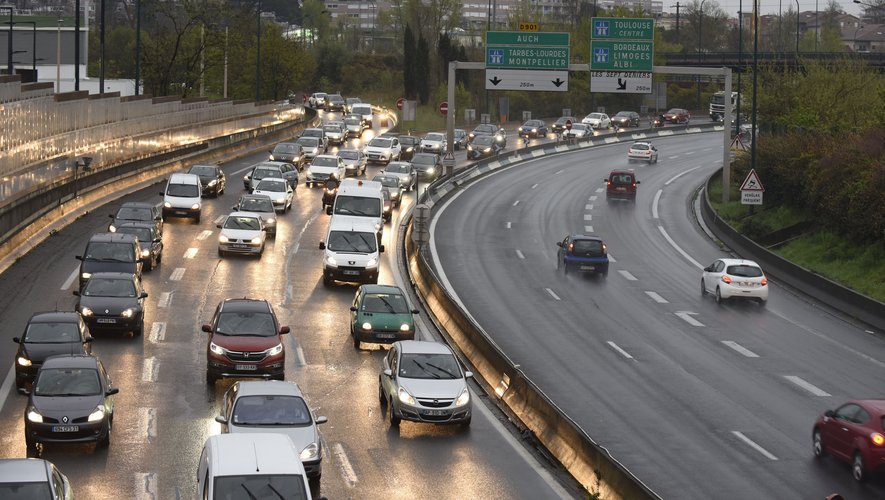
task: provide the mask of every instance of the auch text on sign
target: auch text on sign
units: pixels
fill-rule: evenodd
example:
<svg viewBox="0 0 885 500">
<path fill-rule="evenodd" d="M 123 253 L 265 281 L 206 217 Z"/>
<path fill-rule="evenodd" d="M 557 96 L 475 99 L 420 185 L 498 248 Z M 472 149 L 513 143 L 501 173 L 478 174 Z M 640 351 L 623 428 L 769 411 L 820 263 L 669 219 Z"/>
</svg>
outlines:
<svg viewBox="0 0 885 500">
<path fill-rule="evenodd" d="M 491 68 L 552 69 L 568 69 L 570 56 L 569 49 L 569 33 L 529 32 L 487 32 L 486 43 L 486 67 Z"/>
</svg>

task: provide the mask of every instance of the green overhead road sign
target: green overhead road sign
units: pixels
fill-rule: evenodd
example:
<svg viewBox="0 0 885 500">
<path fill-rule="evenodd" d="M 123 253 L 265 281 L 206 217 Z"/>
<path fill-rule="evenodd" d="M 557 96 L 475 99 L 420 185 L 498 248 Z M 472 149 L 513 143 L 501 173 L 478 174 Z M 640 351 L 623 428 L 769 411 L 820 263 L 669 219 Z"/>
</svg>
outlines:
<svg viewBox="0 0 885 500">
<path fill-rule="evenodd" d="M 653 41 L 654 35 L 654 20 L 650 18 L 606 18 L 592 17 L 592 30 L 591 39 L 598 40 L 636 40 Z"/>
<path fill-rule="evenodd" d="M 569 33 L 521 32 L 487 32 L 486 37 L 487 67 L 492 68 L 549 69 L 568 69 L 570 60 L 569 45 Z"/>
<path fill-rule="evenodd" d="M 625 41 L 591 40 L 591 61 L 590 66 L 591 70 L 632 71 L 651 72 L 653 67 L 653 42 L 641 41 Z"/>
</svg>

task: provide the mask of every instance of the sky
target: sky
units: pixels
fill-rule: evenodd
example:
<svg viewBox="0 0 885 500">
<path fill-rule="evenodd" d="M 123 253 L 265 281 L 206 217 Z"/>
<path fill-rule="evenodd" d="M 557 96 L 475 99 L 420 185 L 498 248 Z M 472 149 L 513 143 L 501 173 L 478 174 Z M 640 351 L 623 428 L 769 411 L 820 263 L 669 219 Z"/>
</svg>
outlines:
<svg viewBox="0 0 885 500">
<path fill-rule="evenodd" d="M 796 0 L 760 0 L 760 14 L 777 14 L 780 8 L 782 12 L 786 12 L 792 7 L 794 12 L 796 8 Z M 740 0 L 715 0 L 724 11 L 732 16 L 736 16 L 741 4 Z M 862 14 L 862 6 L 854 3 L 852 0 L 839 0 L 837 2 L 846 13 L 858 16 Z M 815 10 L 815 0 L 799 0 L 799 10 L 802 12 Z M 675 8 L 676 0 L 664 0 L 664 11 L 675 13 Z M 830 0 L 818 0 L 817 5 L 821 11 L 825 10 Z M 752 11 L 752 0 L 743 0 L 742 4 L 747 12 Z M 690 4 L 693 0 L 686 0 L 684 4 Z"/>
</svg>

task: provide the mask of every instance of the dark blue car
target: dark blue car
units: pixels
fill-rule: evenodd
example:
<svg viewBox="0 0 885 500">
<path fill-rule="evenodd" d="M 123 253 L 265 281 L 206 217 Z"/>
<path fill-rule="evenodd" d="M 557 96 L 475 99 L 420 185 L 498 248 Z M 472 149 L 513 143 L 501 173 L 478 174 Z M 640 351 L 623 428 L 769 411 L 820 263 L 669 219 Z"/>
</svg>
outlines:
<svg viewBox="0 0 885 500">
<path fill-rule="evenodd" d="M 556 242 L 559 249 L 557 255 L 557 269 L 566 274 L 572 271 L 583 273 L 594 273 L 604 277 L 608 275 L 609 262 L 606 245 L 600 237 L 576 234 L 567 236 L 561 241 Z"/>
<path fill-rule="evenodd" d="M 548 134 L 548 128 L 545 122 L 541 120 L 532 119 L 527 121 L 520 127 L 519 132 L 520 137 L 531 137 L 535 138 L 540 137 L 546 137 Z"/>
</svg>

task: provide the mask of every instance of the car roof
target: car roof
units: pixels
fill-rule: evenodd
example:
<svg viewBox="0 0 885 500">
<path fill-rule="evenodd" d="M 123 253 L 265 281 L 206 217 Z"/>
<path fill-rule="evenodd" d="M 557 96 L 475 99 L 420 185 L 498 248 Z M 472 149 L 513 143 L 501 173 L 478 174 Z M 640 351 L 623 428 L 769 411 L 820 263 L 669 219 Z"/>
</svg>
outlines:
<svg viewBox="0 0 885 500">
<path fill-rule="evenodd" d="M 323 158 L 327 158 L 336 159 L 339 157 L 337 155 L 329 154 L 320 154 L 315 157 L 315 159 Z"/>
<path fill-rule="evenodd" d="M 602 242 L 603 241 L 601 237 L 590 235 L 579 233 L 574 234 L 570 235 L 570 240 L 590 240 Z"/>
<path fill-rule="evenodd" d="M 402 290 L 402 289 L 397 286 L 393 285 L 366 284 L 361 286 L 362 291 L 366 293 L 379 293 L 396 294 L 405 295 Z"/>
<path fill-rule="evenodd" d="M 750 260 L 740 259 L 723 258 L 719 259 L 729 266 L 732 265 L 746 265 L 750 266 L 761 267 L 755 262 Z"/>
<path fill-rule="evenodd" d="M 635 175 L 635 171 L 632 169 L 616 169 L 611 171 L 610 175 L 620 175 L 627 174 L 636 176 Z"/>
<path fill-rule="evenodd" d="M 137 239 L 134 235 L 117 233 L 104 232 L 102 233 L 95 233 L 90 237 L 89 242 L 100 242 L 123 243 L 137 242 Z"/>
<path fill-rule="evenodd" d="M 228 217 L 234 217 L 232 216 L 241 217 L 250 217 L 259 219 L 261 218 L 259 214 L 253 212 L 243 211 L 234 211 L 229 214 Z"/>
<path fill-rule="evenodd" d="M 50 463 L 42 459 L 32 458 L 8 458 L 4 459 L 0 459 L 0 484 L 7 483 L 43 482 L 47 481 L 49 477 Z"/>
<path fill-rule="evenodd" d="M 238 298 L 231 298 L 222 300 L 222 310 L 230 312 L 269 312 L 272 310 L 266 300 L 260 299 Z"/>
<path fill-rule="evenodd" d="M 97 366 L 98 360 L 95 356 L 84 354 L 66 354 L 64 355 L 56 355 L 46 358 L 41 368 L 41 370 L 49 368 L 94 368 Z"/>
<path fill-rule="evenodd" d="M 632 145 L 642 144 L 643 145 L 651 145 L 651 142 L 647 141 L 635 141 Z"/>
<path fill-rule="evenodd" d="M 156 204 L 144 202 L 125 202 L 120 205 L 120 208 L 156 208 L 157 206 Z"/>
<path fill-rule="evenodd" d="M 439 354 L 452 354 L 452 351 L 444 344 L 438 342 L 428 341 L 407 340 L 395 342 L 399 345 L 400 352 L 403 353 Z"/>
<path fill-rule="evenodd" d="M 223 476 L 289 474 L 305 474 L 298 452 L 290 438 L 286 434 L 270 433 L 230 433 L 215 435 L 208 438 L 206 445 L 214 451 L 211 462 L 214 477 Z"/>
<path fill-rule="evenodd" d="M 80 314 L 75 311 L 51 311 L 47 312 L 38 312 L 33 314 L 27 323 L 42 323 L 65 322 L 79 322 L 80 318 Z"/>
<path fill-rule="evenodd" d="M 182 184 L 199 184 L 199 177 L 194 174 L 182 173 L 172 173 L 169 179 L 169 183 Z"/>
<path fill-rule="evenodd" d="M 135 275 L 132 273 L 122 272 L 103 271 L 92 273 L 90 279 L 94 278 L 115 279 L 123 279 L 132 280 Z"/>
<path fill-rule="evenodd" d="M 282 395 L 303 397 L 303 393 L 295 382 L 274 380 L 247 380 L 236 382 L 237 388 L 236 392 L 238 396 L 261 395 Z"/>
</svg>

